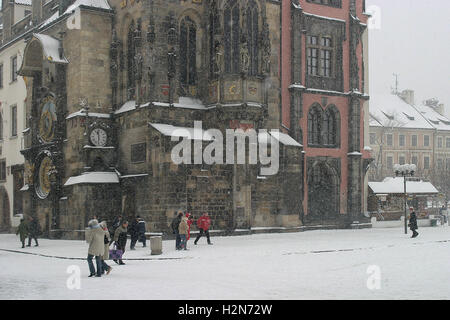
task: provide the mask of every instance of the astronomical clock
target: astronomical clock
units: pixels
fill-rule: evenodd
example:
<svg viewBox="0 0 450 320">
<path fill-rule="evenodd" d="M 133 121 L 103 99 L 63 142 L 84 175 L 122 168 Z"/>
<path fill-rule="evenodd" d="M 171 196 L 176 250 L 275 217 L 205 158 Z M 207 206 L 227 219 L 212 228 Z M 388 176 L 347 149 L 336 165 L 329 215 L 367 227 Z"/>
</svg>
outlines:
<svg viewBox="0 0 450 320">
<path fill-rule="evenodd" d="M 55 137 L 55 127 L 57 120 L 56 107 L 55 102 L 53 97 L 51 95 L 43 99 L 40 116 L 39 121 L 39 138 L 42 143 L 48 143 L 52 142 Z"/>
<path fill-rule="evenodd" d="M 56 144 L 55 144 L 57 132 L 57 116 L 56 101 L 54 95 L 49 93 L 41 99 L 38 117 L 37 138 L 39 147 L 37 151 L 37 155 L 35 159 L 34 168 L 34 175 L 33 179 L 34 183 L 34 187 L 36 194 L 39 199 L 46 199 L 52 191 L 51 179 L 52 179 L 51 175 L 57 173 L 55 165 L 54 154 L 58 154 Z"/>
</svg>

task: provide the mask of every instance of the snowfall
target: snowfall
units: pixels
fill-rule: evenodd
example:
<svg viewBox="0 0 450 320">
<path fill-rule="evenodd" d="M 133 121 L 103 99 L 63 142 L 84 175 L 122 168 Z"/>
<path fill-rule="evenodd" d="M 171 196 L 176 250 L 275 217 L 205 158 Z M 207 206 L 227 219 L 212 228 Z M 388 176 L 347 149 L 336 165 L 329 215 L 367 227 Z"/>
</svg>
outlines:
<svg viewBox="0 0 450 320">
<path fill-rule="evenodd" d="M 195 247 L 190 239 L 188 251 L 175 251 L 174 241 L 163 241 L 163 255 L 151 255 L 149 245 L 145 249 L 138 243 L 135 251 L 127 251 L 124 256 L 126 265 L 120 266 L 110 261 L 113 269 L 109 275 L 98 278 L 90 278 L 86 258 L 88 246 L 85 241 L 50 240 L 40 239 L 38 248 L 33 246 L 22 249 L 18 237 L 10 234 L 0 235 L 0 299 L 103 299 L 202 300 L 273 300 L 320 299 L 450 299 L 450 226 L 419 228 L 420 236 L 412 240 L 401 228 L 352 230 L 332 230 L 225 237 L 212 237 L 213 245 L 209 246 L 203 237 Z"/>
</svg>

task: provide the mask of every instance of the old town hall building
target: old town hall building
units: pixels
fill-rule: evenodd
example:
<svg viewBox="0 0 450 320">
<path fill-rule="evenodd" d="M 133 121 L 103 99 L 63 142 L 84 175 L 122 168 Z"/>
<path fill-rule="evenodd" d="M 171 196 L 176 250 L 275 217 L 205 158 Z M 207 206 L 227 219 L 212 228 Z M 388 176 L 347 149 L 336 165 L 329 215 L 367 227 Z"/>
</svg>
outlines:
<svg viewBox="0 0 450 320">
<path fill-rule="evenodd" d="M 25 147 L 21 152 L 25 156 L 23 198 L 24 214 L 38 217 L 50 237 L 79 238 L 88 220 L 94 215 L 110 220 L 121 214 L 127 217 L 140 215 L 147 221 L 149 231 L 169 233 L 169 225 L 175 211 L 187 210 L 197 216 L 206 211 L 212 215 L 212 228 L 218 230 L 248 229 L 252 227 L 297 227 L 329 224 L 344 227 L 364 222 L 364 181 L 370 156 L 365 149 L 364 116 L 368 98 L 365 71 L 367 67 L 367 17 L 363 0 L 147 0 L 34 0 L 32 8 L 33 32 L 29 33 L 18 74 L 27 80 Z M 173 163 L 171 156 L 179 132 L 192 132 L 191 144 L 207 148 L 213 139 L 208 138 L 209 129 L 217 129 L 225 135 L 226 129 L 268 129 L 270 140 L 279 142 L 279 169 L 276 175 L 263 175 L 264 164 L 243 164 Z M 193 128 L 201 121 L 202 128 Z"/>
</svg>

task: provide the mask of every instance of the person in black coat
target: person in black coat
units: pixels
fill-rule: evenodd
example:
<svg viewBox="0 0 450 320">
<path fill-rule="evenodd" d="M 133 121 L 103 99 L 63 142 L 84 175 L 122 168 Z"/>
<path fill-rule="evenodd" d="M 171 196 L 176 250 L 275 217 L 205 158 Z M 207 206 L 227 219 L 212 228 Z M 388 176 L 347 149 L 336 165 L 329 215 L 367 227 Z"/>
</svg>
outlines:
<svg viewBox="0 0 450 320">
<path fill-rule="evenodd" d="M 409 225 L 410 229 L 413 233 L 412 238 L 414 238 L 418 236 L 419 234 L 417 231 L 418 227 L 417 222 L 417 217 L 413 207 L 411 207 L 410 210 L 410 214 Z"/>
<path fill-rule="evenodd" d="M 175 233 L 176 237 L 176 250 L 180 249 L 181 243 L 181 238 L 179 232 L 179 226 L 181 222 L 182 216 L 183 218 L 183 213 L 180 211 L 172 221 L 171 226 L 174 235 Z"/>
<path fill-rule="evenodd" d="M 130 250 L 135 250 L 135 245 L 139 238 L 138 227 L 138 220 L 137 218 L 133 218 L 130 225 L 128 229 L 128 233 L 130 234 L 131 240 L 130 246 Z"/>
<path fill-rule="evenodd" d="M 127 221 L 123 221 L 121 226 L 118 227 L 115 231 L 113 239 L 118 250 L 122 250 L 124 254 L 126 252 L 125 251 L 127 239 L 128 231 L 127 233 L 128 223 Z M 119 263 L 118 261 L 113 259 L 114 262 L 119 264 L 120 265 L 124 265 L 125 263 L 120 258 Z"/>
<path fill-rule="evenodd" d="M 146 230 L 146 224 L 144 220 L 138 216 L 138 227 L 137 225 L 139 241 L 143 243 L 143 247 L 146 247 L 146 234 L 145 236 Z"/>
<path fill-rule="evenodd" d="M 38 242 L 37 238 L 40 234 L 40 232 L 41 232 L 39 223 L 36 218 L 30 216 L 28 226 L 28 245 L 26 246 L 30 247 L 32 239 L 34 239 L 35 243 L 35 246 L 38 246 Z"/>
</svg>

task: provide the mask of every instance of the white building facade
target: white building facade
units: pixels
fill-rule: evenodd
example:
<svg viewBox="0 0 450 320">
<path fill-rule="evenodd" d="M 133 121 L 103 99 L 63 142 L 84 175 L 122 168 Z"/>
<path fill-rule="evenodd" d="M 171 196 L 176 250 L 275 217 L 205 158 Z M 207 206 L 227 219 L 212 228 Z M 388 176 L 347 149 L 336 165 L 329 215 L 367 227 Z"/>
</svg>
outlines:
<svg viewBox="0 0 450 320">
<path fill-rule="evenodd" d="M 20 223 L 23 205 L 21 188 L 23 188 L 24 158 L 20 152 L 24 147 L 23 132 L 26 127 L 25 105 L 26 101 L 26 79 L 16 74 L 22 62 L 25 43 L 23 35 L 31 29 L 31 1 L 18 0 L 14 2 L 3 3 L 2 9 L 3 33 L 0 46 L 0 231 L 9 231 Z"/>
</svg>

